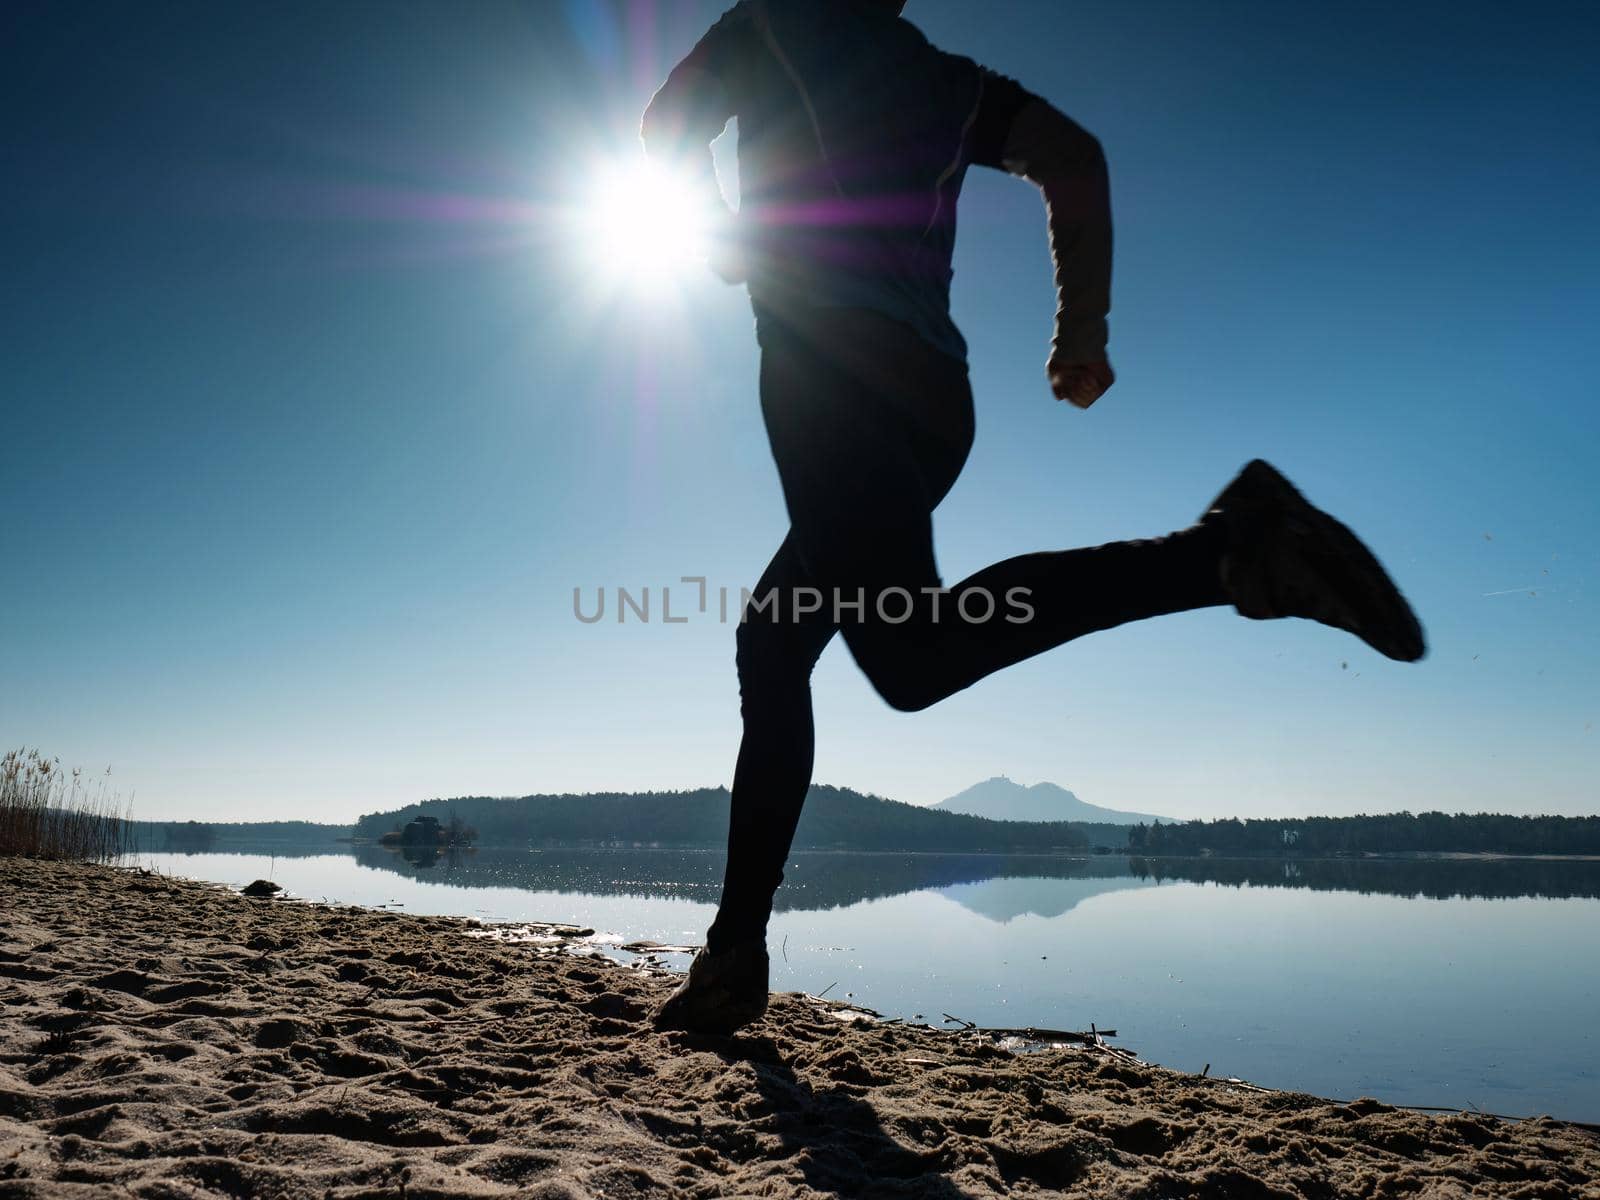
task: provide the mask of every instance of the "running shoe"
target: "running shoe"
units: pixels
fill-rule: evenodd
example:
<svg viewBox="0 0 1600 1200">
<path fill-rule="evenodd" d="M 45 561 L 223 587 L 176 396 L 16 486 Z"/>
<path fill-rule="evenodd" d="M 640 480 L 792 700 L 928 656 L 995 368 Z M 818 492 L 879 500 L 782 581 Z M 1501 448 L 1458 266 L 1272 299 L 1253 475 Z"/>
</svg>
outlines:
<svg viewBox="0 0 1600 1200">
<path fill-rule="evenodd" d="M 695 955 L 685 980 L 658 1011 L 653 1021 L 658 1029 L 724 1035 L 761 1018 L 767 1009 L 769 964 L 765 942 L 752 940 L 735 945 L 714 956 L 704 948 Z"/>
<path fill-rule="evenodd" d="M 1407 662 L 1420 660 L 1427 650 L 1423 630 L 1412 609 L 1377 559 L 1350 529 L 1313 505 L 1274 467 L 1260 459 L 1251 461 L 1215 500 L 1202 521 L 1220 521 L 1229 536 L 1221 567 L 1224 590 L 1240 614 L 1253 619 L 1305 617 L 1352 633 L 1389 658 Z"/>
</svg>

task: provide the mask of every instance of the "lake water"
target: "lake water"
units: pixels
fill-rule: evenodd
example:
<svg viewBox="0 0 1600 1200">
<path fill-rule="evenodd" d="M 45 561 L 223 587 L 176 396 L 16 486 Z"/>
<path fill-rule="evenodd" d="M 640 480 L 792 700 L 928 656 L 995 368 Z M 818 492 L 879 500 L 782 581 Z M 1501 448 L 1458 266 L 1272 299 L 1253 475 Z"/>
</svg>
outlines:
<svg viewBox="0 0 1600 1200">
<path fill-rule="evenodd" d="M 1548 860 L 1450 861 L 1328 861 L 1154 860 L 1031 856 L 801 853 L 794 856 L 771 929 L 774 989 L 820 993 L 937 1026 L 947 1013 L 986 1027 L 1116 1028 L 1117 1041 L 1153 1063 L 1344 1099 L 1368 1094 L 1388 1102 L 1600 1121 L 1600 862 Z M 470 851 L 419 863 L 376 846 L 329 854 L 143 854 L 139 860 L 164 872 L 239 885 L 264 876 L 304 898 L 503 921 L 546 920 L 592 926 L 602 948 L 635 939 L 698 943 L 714 912 L 722 860 L 721 852 L 576 849 Z"/>
</svg>

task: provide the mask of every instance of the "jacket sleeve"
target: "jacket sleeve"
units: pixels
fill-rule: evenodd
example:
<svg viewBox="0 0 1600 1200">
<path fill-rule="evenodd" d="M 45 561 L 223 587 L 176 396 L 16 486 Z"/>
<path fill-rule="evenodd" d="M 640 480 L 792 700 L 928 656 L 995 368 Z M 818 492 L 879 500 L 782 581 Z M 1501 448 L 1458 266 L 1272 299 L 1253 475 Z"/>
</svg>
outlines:
<svg viewBox="0 0 1600 1200">
<path fill-rule="evenodd" d="M 1112 258 L 1112 228 L 1107 167 L 1100 142 L 1084 128 L 1007 77 L 984 70 L 984 91 L 973 130 L 973 161 L 1026 178 L 1036 184 L 1043 193 L 1058 302 L 1051 357 L 1075 363 L 1102 361 L 1106 358 Z"/>
<path fill-rule="evenodd" d="M 647 153 L 653 157 L 668 158 L 695 157 L 718 136 L 734 113 L 731 84 L 735 73 L 746 58 L 753 29 L 748 0 L 742 0 L 722 16 L 673 70 L 646 107 L 641 124 L 641 136 Z"/>
</svg>

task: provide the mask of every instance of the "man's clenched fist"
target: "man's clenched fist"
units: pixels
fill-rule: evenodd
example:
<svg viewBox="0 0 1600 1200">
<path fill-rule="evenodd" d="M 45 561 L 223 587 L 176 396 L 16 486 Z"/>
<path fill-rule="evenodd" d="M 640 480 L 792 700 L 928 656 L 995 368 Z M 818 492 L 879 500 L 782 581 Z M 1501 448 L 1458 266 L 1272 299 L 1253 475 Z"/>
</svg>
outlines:
<svg viewBox="0 0 1600 1200">
<path fill-rule="evenodd" d="M 1085 410 L 1096 402 L 1115 382 L 1115 374 L 1109 362 L 1069 363 L 1052 358 L 1047 364 L 1047 375 L 1053 393 L 1057 399 L 1066 400 Z"/>
</svg>

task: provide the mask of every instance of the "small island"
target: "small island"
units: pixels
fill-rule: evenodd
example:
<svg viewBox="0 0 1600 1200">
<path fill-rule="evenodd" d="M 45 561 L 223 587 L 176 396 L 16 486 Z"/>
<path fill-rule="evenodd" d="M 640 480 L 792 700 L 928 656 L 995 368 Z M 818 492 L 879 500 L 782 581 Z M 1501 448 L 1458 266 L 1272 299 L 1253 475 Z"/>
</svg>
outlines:
<svg viewBox="0 0 1600 1200">
<path fill-rule="evenodd" d="M 379 845 L 394 847 L 438 848 L 471 846 L 478 838 L 477 831 L 453 816 L 447 824 L 430 815 L 422 814 L 413 818 L 403 826 L 383 834 L 376 839 Z"/>
</svg>

